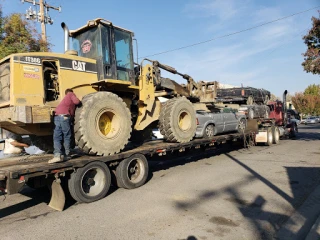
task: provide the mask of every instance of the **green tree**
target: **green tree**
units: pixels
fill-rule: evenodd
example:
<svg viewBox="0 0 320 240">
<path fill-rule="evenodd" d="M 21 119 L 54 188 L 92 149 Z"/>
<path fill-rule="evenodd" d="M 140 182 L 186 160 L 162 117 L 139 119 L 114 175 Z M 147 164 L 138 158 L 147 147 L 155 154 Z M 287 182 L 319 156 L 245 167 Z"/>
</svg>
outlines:
<svg viewBox="0 0 320 240">
<path fill-rule="evenodd" d="M 294 106 L 297 111 L 303 114 L 312 115 L 320 115 L 320 85 L 312 84 L 307 87 L 303 93 L 296 93 L 292 98 L 292 102 Z"/>
<path fill-rule="evenodd" d="M 0 16 L 0 21 L 1 25 L 0 30 L 1 35 L 0 38 L 0 59 L 1 59 L 8 55 L 16 53 L 26 52 L 30 52 L 49 51 L 51 44 L 41 41 L 41 36 L 36 29 L 31 23 L 26 21 L 22 19 L 22 15 L 18 13 L 14 13 L 6 17 Z"/>
<path fill-rule="evenodd" d="M 309 31 L 303 38 L 304 42 L 307 46 L 307 51 L 303 54 L 304 58 L 304 62 L 302 64 L 303 67 L 306 72 L 310 72 L 314 74 L 320 74 L 320 18 L 312 17 L 312 27 Z"/>
<path fill-rule="evenodd" d="M 313 84 L 311 85 L 310 85 L 305 89 L 304 94 L 305 95 L 320 95 L 320 85 Z"/>
</svg>

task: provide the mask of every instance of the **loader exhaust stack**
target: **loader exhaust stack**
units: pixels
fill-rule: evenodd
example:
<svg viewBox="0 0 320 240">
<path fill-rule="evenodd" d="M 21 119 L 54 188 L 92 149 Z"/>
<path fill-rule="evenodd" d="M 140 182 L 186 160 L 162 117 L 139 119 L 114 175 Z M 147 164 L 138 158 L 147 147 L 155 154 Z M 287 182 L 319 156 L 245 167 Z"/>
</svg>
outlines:
<svg viewBox="0 0 320 240">
<path fill-rule="evenodd" d="M 62 29 L 63 27 L 64 33 L 64 45 L 65 49 L 64 49 L 66 53 L 69 49 L 70 51 L 69 46 L 69 30 L 67 26 L 63 21 L 61 24 Z"/>
</svg>

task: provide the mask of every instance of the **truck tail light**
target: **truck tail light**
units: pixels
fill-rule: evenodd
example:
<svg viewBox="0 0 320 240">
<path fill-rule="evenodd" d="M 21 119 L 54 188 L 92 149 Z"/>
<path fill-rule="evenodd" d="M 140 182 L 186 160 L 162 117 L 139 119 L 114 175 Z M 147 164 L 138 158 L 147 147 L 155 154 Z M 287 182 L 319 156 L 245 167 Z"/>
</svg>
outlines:
<svg viewBox="0 0 320 240">
<path fill-rule="evenodd" d="M 196 120 L 196 124 L 199 125 L 199 121 L 197 117 Z"/>
</svg>

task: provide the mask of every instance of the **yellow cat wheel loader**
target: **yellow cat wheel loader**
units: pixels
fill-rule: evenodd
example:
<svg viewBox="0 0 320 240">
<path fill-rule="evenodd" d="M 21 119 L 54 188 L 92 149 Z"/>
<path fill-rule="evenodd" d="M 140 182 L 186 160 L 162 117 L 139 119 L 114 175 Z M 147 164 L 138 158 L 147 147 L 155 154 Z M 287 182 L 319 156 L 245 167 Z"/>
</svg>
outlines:
<svg viewBox="0 0 320 240">
<path fill-rule="evenodd" d="M 71 32 L 63 22 L 65 48 L 64 54 L 46 52 L 13 54 L 1 60 L 0 65 L 0 127 L 19 134 L 29 135 L 43 145 L 52 142 L 53 127 L 52 120 L 55 108 L 62 99 L 67 88 L 71 88 L 83 102 L 76 110 L 74 130 L 76 144 L 87 154 L 110 155 L 120 152 L 127 144 L 129 140 L 141 139 L 150 133 L 151 127 L 157 124 L 167 141 L 176 142 L 188 142 L 193 138 L 196 128 L 196 122 L 195 109 L 203 103 L 214 102 L 216 83 L 195 82 L 190 76 L 180 73 L 173 68 L 155 61 L 145 59 L 139 64 L 134 62 L 132 41 L 134 33 L 126 29 L 115 26 L 109 21 L 100 18 L 86 22 L 88 23 L 84 26 Z M 187 85 L 181 85 L 170 79 L 161 77 L 160 69 L 182 76 L 187 81 Z M 159 100 L 159 96 L 169 98 L 168 102 L 161 104 Z"/>
</svg>

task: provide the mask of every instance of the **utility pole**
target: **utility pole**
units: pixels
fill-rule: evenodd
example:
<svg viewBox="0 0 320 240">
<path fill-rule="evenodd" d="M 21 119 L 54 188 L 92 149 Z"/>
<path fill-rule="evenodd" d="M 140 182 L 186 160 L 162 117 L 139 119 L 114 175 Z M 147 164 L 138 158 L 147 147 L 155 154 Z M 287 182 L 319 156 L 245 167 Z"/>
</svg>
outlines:
<svg viewBox="0 0 320 240">
<path fill-rule="evenodd" d="M 52 25 L 53 24 L 53 20 L 51 18 L 48 14 L 49 9 L 57 10 L 57 11 L 61 12 L 61 6 L 57 7 L 54 7 L 48 4 L 43 0 L 39 0 L 39 2 L 36 2 L 36 0 L 21 0 L 22 3 L 26 2 L 29 3 L 33 4 L 34 6 L 39 5 L 40 7 L 40 11 L 38 12 L 30 6 L 30 8 L 26 10 L 26 15 L 25 15 L 27 20 L 33 20 L 37 21 L 41 23 L 41 32 L 42 40 L 45 42 L 47 42 L 46 35 L 46 24 L 50 23 L 48 24 Z"/>
</svg>

